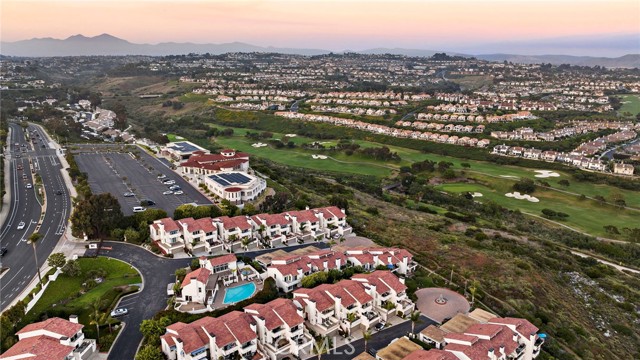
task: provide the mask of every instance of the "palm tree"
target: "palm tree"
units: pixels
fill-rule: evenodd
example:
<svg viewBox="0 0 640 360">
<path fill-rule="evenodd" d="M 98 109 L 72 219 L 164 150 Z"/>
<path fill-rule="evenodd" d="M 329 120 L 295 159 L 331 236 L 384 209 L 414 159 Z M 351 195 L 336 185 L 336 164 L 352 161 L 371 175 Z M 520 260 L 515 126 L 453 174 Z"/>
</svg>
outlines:
<svg viewBox="0 0 640 360">
<path fill-rule="evenodd" d="M 100 338 L 99 328 L 102 318 L 100 310 L 100 303 L 99 299 L 97 299 L 91 304 L 92 309 L 92 313 L 90 314 L 91 322 L 90 320 L 90 325 L 96 325 L 97 337 L 96 341 L 99 342 Z"/>
<path fill-rule="evenodd" d="M 472 297 L 471 301 L 471 305 L 475 304 L 474 303 L 476 292 L 477 294 L 478 286 L 476 279 L 472 280 L 471 286 L 469 287 L 469 291 Z"/>
<path fill-rule="evenodd" d="M 412 324 L 411 331 L 412 334 L 415 335 L 415 325 L 420 319 L 421 314 L 420 311 L 415 311 L 411 313 L 410 318 Z"/>
<path fill-rule="evenodd" d="M 42 284 L 42 280 L 41 276 L 40 267 L 38 264 L 38 259 L 37 255 L 36 246 L 37 241 L 41 239 L 42 235 L 38 232 L 33 232 L 28 239 L 28 241 L 32 244 L 34 255 L 36 266 L 37 271 L 40 284 Z"/>
<path fill-rule="evenodd" d="M 324 336 L 325 337 L 320 337 L 316 339 L 313 349 L 313 352 L 318 355 L 318 360 L 320 360 L 322 355 L 328 353 L 332 346 L 332 341 L 330 337 Z"/>
<path fill-rule="evenodd" d="M 365 354 L 367 352 L 367 348 L 368 342 L 371 338 L 372 336 L 372 334 L 370 330 L 368 330 L 363 333 L 364 346 L 364 350 Z"/>
<path fill-rule="evenodd" d="M 241 242 L 243 247 L 246 250 L 244 251 L 248 250 L 248 247 L 251 242 L 251 239 L 247 237 L 243 237 Z"/>
</svg>

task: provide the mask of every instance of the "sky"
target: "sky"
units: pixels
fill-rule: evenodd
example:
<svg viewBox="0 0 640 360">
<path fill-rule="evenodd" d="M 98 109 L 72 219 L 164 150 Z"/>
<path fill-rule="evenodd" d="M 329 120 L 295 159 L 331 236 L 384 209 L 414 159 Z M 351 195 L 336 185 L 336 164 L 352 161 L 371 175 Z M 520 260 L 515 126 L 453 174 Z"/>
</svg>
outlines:
<svg viewBox="0 0 640 360">
<path fill-rule="evenodd" d="M 441 50 L 468 50 L 477 53 L 494 49 L 522 47 L 532 41 L 538 45 L 534 52 L 544 52 L 546 39 L 581 37 L 589 52 L 588 38 L 598 37 L 607 42 L 607 36 L 636 35 L 637 39 L 630 49 L 640 54 L 640 0 L 357 0 L 117 0 L 0 0 L 0 38 L 4 41 L 16 41 L 39 37 L 65 38 L 77 34 L 93 36 L 105 33 L 137 43 L 182 42 L 207 43 L 243 42 L 264 46 L 326 49 L 336 51 L 389 47 Z M 616 51 L 594 44 L 592 51 L 609 55 Z M 630 52 L 628 48 L 617 52 Z"/>
</svg>

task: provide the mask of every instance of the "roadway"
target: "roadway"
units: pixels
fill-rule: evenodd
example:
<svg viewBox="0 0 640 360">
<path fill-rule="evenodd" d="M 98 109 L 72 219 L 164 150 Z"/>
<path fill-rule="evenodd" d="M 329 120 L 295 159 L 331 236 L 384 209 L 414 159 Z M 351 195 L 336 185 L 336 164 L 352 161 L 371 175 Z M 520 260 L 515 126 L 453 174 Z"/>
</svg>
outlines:
<svg viewBox="0 0 640 360">
<path fill-rule="evenodd" d="M 27 128 L 39 134 L 34 145 L 25 138 L 25 133 L 18 124 L 10 123 L 11 135 L 9 150 L 9 183 L 11 187 L 11 199 L 6 219 L 1 219 L 0 236 L 0 245 L 7 248 L 7 253 L 0 259 L 2 267 L 9 268 L 0 279 L 0 312 L 4 310 L 25 288 L 37 274 L 36 269 L 44 264 L 64 232 L 71 210 L 71 202 L 69 192 L 64 183 L 61 173 L 62 167 L 56 155 L 56 151 L 51 145 L 51 141 L 41 129 L 32 125 Z M 32 247 L 26 240 L 36 229 L 40 220 L 43 198 L 36 196 L 36 185 L 29 189 L 25 188 L 27 183 L 35 185 L 34 174 L 31 173 L 30 164 L 42 180 L 47 201 L 45 213 L 38 232 L 44 236 L 35 244 L 38 257 L 38 266 L 36 266 Z M 25 229 L 17 230 L 19 222 L 25 222 Z M 18 170 L 18 165 L 22 165 L 23 170 Z"/>
</svg>

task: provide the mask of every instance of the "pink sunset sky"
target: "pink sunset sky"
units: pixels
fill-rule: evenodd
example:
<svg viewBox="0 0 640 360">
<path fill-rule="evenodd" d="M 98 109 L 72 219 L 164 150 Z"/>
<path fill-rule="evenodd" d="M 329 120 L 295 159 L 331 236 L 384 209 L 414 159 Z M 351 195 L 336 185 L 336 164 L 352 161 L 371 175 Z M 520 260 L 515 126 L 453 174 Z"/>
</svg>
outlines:
<svg viewBox="0 0 640 360">
<path fill-rule="evenodd" d="M 179 42 L 218 43 L 239 41 L 264 46 L 320 48 L 331 50 L 359 50 L 376 47 L 433 48 L 462 47 L 480 43 L 494 43 L 577 36 L 633 34 L 640 34 L 640 0 L 511 0 L 493 1 L 471 0 L 416 0 L 410 1 L 368 0 L 288 0 L 236 0 L 232 1 L 160 0 L 1 0 L 1 41 L 14 41 L 40 37 L 64 38 L 77 34 L 91 36 L 106 33 L 137 43 Z"/>
</svg>

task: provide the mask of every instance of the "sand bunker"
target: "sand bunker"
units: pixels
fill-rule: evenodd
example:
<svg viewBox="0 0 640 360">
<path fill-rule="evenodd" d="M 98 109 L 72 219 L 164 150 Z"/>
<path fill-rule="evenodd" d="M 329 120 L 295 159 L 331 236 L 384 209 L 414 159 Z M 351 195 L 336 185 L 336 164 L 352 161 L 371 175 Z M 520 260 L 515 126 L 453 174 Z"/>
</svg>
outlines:
<svg viewBox="0 0 640 360">
<path fill-rule="evenodd" d="M 176 134 L 175 139 L 178 140 L 184 140 L 185 138 L 181 136 L 177 136 Z"/>
<path fill-rule="evenodd" d="M 295 137 L 298 135 L 296 134 L 287 134 L 284 136 L 288 137 L 292 138 L 290 137 Z"/>
<path fill-rule="evenodd" d="M 251 146 L 255 148 L 264 147 L 268 146 L 267 144 L 261 143 L 255 143 L 251 145 Z"/>
<path fill-rule="evenodd" d="M 534 176 L 537 178 L 543 178 L 556 177 L 560 177 L 560 174 L 556 172 L 547 170 L 536 170 L 533 172 L 539 173 Z"/>
<path fill-rule="evenodd" d="M 527 194 L 522 194 L 518 192 L 514 192 L 512 193 L 506 193 L 505 196 L 510 198 L 514 198 L 520 200 L 525 200 L 536 203 L 539 202 L 539 199 L 535 197 L 531 196 Z"/>
<path fill-rule="evenodd" d="M 321 155 L 312 155 L 312 158 L 315 159 L 327 159 L 327 156 Z"/>
<path fill-rule="evenodd" d="M 506 175 L 500 175 L 500 177 L 512 179 L 519 179 L 519 177 L 518 176 Z"/>
<path fill-rule="evenodd" d="M 482 197 L 483 195 L 483 194 L 479 192 L 475 192 L 470 195 L 473 197 Z"/>
</svg>

